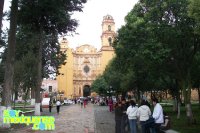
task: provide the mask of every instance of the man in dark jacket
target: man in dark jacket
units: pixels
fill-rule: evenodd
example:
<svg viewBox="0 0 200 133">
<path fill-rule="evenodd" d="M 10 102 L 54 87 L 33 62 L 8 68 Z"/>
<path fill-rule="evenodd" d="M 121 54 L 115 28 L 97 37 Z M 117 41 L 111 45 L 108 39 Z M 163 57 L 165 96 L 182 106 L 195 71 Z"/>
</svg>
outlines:
<svg viewBox="0 0 200 133">
<path fill-rule="evenodd" d="M 126 115 L 126 111 L 128 107 L 127 104 L 126 100 L 124 99 L 122 99 L 122 106 L 121 104 L 122 108 L 122 114 L 123 112 L 122 116 L 121 127 L 121 133 L 126 133 L 126 129 L 128 128 L 125 128 L 129 125 L 128 120 L 128 116 Z"/>
<path fill-rule="evenodd" d="M 116 121 L 115 129 L 115 133 L 121 133 L 121 123 L 122 119 L 123 111 L 122 112 L 121 102 L 119 102 L 116 104 L 115 111 L 115 123 Z"/>
</svg>

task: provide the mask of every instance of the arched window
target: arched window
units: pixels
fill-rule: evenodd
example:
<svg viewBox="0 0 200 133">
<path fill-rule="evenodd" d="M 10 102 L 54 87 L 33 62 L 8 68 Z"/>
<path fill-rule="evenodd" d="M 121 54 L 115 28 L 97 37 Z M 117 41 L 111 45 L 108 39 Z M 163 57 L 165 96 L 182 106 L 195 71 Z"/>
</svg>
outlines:
<svg viewBox="0 0 200 133">
<path fill-rule="evenodd" d="M 111 27 L 112 26 L 108 25 L 108 31 L 111 31 Z"/>
<path fill-rule="evenodd" d="M 112 44 L 112 38 L 110 37 L 109 36 L 108 40 L 110 47 Z"/>
</svg>

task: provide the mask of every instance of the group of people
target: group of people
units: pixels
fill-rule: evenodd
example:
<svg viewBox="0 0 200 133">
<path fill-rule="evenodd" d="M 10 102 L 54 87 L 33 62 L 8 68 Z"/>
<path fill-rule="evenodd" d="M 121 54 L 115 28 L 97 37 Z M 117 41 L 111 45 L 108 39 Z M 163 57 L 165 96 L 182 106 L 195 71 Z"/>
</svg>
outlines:
<svg viewBox="0 0 200 133">
<path fill-rule="evenodd" d="M 57 115 L 58 113 L 59 115 L 61 103 L 58 99 L 56 102 Z M 50 98 L 49 105 L 49 111 L 51 114 L 51 111 L 53 107 L 53 102 Z"/>
<path fill-rule="evenodd" d="M 88 101 L 86 100 L 88 99 L 80 99 L 81 108 L 84 106 L 85 109 Z"/>
<path fill-rule="evenodd" d="M 152 102 L 154 107 L 153 112 L 154 113 L 151 112 L 150 105 L 147 100 L 141 100 L 140 106 L 138 107 L 135 102 L 134 100 L 129 100 L 131 101 L 127 102 L 124 100 L 117 102 L 115 110 L 116 131 L 116 133 L 125 133 L 125 127 L 128 126 L 128 128 L 130 131 L 130 133 L 137 133 L 137 121 L 139 121 L 141 128 L 141 132 L 144 133 L 160 133 L 160 128 L 162 123 L 163 125 L 164 121 L 163 109 L 162 107 L 159 103 L 157 98 L 152 98 Z"/>
</svg>

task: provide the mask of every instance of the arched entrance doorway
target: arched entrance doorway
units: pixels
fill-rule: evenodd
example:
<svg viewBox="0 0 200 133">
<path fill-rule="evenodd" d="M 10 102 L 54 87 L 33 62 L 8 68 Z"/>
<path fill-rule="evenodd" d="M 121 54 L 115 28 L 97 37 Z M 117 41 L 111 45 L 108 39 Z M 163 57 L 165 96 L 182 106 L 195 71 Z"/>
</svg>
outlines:
<svg viewBox="0 0 200 133">
<path fill-rule="evenodd" d="M 91 90 L 89 85 L 85 85 L 83 88 L 83 97 L 86 97 L 91 95 Z"/>
</svg>

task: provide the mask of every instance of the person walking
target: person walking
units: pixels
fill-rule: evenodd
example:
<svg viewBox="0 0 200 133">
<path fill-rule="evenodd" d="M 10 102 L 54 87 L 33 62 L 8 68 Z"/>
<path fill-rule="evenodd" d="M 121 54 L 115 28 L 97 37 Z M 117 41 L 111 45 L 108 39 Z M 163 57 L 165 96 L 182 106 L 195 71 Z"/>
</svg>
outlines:
<svg viewBox="0 0 200 133">
<path fill-rule="evenodd" d="M 108 101 L 109 111 L 112 112 L 113 110 L 113 102 L 111 97 Z"/>
<path fill-rule="evenodd" d="M 154 130 L 153 128 L 153 133 L 160 133 L 160 128 L 162 123 L 163 124 L 164 123 L 163 108 L 162 107 L 159 103 L 157 98 L 153 98 L 152 100 L 154 108 L 153 113 L 153 118 L 155 119 Z"/>
<path fill-rule="evenodd" d="M 56 103 L 57 110 L 57 114 L 59 114 L 60 110 L 61 103 L 58 99 Z"/>
<path fill-rule="evenodd" d="M 50 98 L 49 105 L 49 111 L 51 114 L 51 110 L 53 106 L 53 103 L 51 99 Z"/>
<path fill-rule="evenodd" d="M 84 108 L 86 108 L 87 101 L 86 100 L 85 98 L 83 104 L 84 104 Z"/>
<path fill-rule="evenodd" d="M 146 128 L 145 125 L 146 122 L 149 118 L 151 114 L 150 108 L 146 105 L 146 101 L 144 100 L 141 101 L 141 106 L 138 108 L 137 115 L 139 118 L 140 123 L 141 127 L 142 133 L 144 133 L 148 132 L 149 129 Z"/>
<path fill-rule="evenodd" d="M 129 133 L 137 133 L 136 127 L 137 121 L 137 113 L 138 107 L 136 105 L 135 101 L 133 100 L 130 101 L 130 106 L 128 108 L 126 113 L 128 116 L 129 121 L 130 129 L 131 132 Z"/>
<path fill-rule="evenodd" d="M 80 99 L 81 109 L 83 106 L 83 99 Z"/>
<path fill-rule="evenodd" d="M 115 110 L 115 133 L 121 133 L 121 125 L 122 117 L 123 113 L 121 105 L 121 102 L 117 102 L 119 103 L 116 103 Z"/>
</svg>

